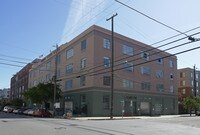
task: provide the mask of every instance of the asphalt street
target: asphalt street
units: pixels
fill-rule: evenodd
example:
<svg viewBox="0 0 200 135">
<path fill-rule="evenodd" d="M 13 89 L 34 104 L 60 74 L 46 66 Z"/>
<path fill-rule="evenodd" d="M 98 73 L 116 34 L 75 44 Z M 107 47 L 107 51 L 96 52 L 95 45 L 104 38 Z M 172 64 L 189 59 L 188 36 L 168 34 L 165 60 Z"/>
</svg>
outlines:
<svg viewBox="0 0 200 135">
<path fill-rule="evenodd" d="M 200 135 L 200 117 L 179 116 L 163 117 L 148 117 L 140 118 L 126 119 L 104 120 L 92 120 L 80 119 L 72 120 L 66 119 L 44 118 L 37 118 L 25 116 L 25 117 L 12 114 L 8 114 L 0 113 L 0 135 L 41 135 L 98 135 Z M 6 118 L 1 117 L 2 115 L 7 116 Z"/>
</svg>

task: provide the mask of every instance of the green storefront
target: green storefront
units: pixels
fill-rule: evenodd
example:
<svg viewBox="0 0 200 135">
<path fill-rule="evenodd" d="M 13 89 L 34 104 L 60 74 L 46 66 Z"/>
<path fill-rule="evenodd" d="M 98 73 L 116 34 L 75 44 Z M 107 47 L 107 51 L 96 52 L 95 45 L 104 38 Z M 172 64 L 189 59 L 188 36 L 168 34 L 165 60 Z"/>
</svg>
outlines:
<svg viewBox="0 0 200 135">
<path fill-rule="evenodd" d="M 177 114 L 178 112 L 178 106 L 177 97 L 174 95 L 154 94 L 138 93 L 130 92 L 114 91 L 113 106 L 113 115 L 116 116 L 123 116 L 121 115 L 128 116 L 144 115 L 149 116 L 160 115 L 173 114 Z M 71 110 L 75 116 L 110 116 L 110 91 L 106 90 L 102 90 L 92 89 L 91 90 L 77 91 L 73 91 L 65 93 L 64 94 L 64 99 L 63 103 L 64 111 L 66 112 L 69 110 Z"/>
</svg>

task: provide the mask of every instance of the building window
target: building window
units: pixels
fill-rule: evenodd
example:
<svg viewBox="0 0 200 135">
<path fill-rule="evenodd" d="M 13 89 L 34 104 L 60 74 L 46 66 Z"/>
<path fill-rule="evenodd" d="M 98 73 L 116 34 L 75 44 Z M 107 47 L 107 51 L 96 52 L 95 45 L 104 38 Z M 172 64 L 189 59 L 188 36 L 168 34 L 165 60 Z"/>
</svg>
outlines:
<svg viewBox="0 0 200 135">
<path fill-rule="evenodd" d="M 57 69 L 56 76 L 59 77 L 60 77 L 60 69 Z"/>
<path fill-rule="evenodd" d="M 103 109 L 104 109 L 108 110 L 109 108 L 110 103 L 110 99 L 109 95 L 104 95 L 103 98 Z"/>
<path fill-rule="evenodd" d="M 110 86 L 111 81 L 111 77 L 109 76 L 103 76 L 103 85 Z"/>
<path fill-rule="evenodd" d="M 158 64 L 163 64 L 163 58 L 158 58 L 157 61 Z"/>
<path fill-rule="evenodd" d="M 108 39 L 103 39 L 103 47 L 107 49 L 110 49 L 110 40 Z"/>
<path fill-rule="evenodd" d="M 141 54 L 141 58 L 145 60 L 149 60 L 149 53 L 145 52 L 142 51 Z"/>
<path fill-rule="evenodd" d="M 180 78 L 184 78 L 185 76 L 185 72 L 180 72 Z"/>
<path fill-rule="evenodd" d="M 86 77 L 84 76 L 80 76 L 80 86 L 85 86 L 86 84 Z"/>
<path fill-rule="evenodd" d="M 163 78 L 164 75 L 163 70 L 157 70 L 156 73 L 156 77 L 159 78 Z"/>
<path fill-rule="evenodd" d="M 162 92 L 164 92 L 164 85 L 162 84 L 157 84 L 156 87 L 157 91 Z"/>
<path fill-rule="evenodd" d="M 74 51 L 72 47 L 71 49 L 70 49 L 66 51 L 66 55 L 67 59 L 71 58 L 74 54 Z"/>
<path fill-rule="evenodd" d="M 85 50 L 86 48 L 86 39 L 82 41 L 81 44 L 81 50 Z"/>
<path fill-rule="evenodd" d="M 73 71 L 73 64 L 68 64 L 66 67 L 66 74 L 74 72 Z"/>
<path fill-rule="evenodd" d="M 55 58 L 56 64 L 60 64 L 61 62 L 61 55 L 57 55 Z"/>
<path fill-rule="evenodd" d="M 134 64 L 126 62 L 123 64 L 123 68 L 128 71 L 133 72 L 133 68 L 134 70 L 133 65 Z"/>
<path fill-rule="evenodd" d="M 130 55 L 128 56 L 133 56 L 133 47 L 128 46 L 126 45 L 121 46 L 123 47 L 122 50 L 123 54 Z"/>
<path fill-rule="evenodd" d="M 172 86 L 170 86 L 170 93 L 174 93 L 174 87 Z"/>
<path fill-rule="evenodd" d="M 123 79 L 123 87 L 126 88 L 133 88 L 133 81 L 131 80 Z"/>
<path fill-rule="evenodd" d="M 192 81 L 191 80 L 191 85 L 194 86 L 194 82 Z"/>
<path fill-rule="evenodd" d="M 141 85 L 141 89 L 144 90 L 150 90 L 150 82 L 142 82 Z"/>
<path fill-rule="evenodd" d="M 190 75 L 191 73 L 191 78 L 193 78 L 193 74 L 195 73 L 191 72 Z"/>
<path fill-rule="evenodd" d="M 174 77 L 172 73 L 170 75 L 170 80 L 173 80 Z"/>
<path fill-rule="evenodd" d="M 150 75 L 150 68 L 148 67 L 142 66 L 141 69 L 141 74 L 146 75 Z"/>
<path fill-rule="evenodd" d="M 170 68 L 173 68 L 174 66 L 174 64 L 172 60 L 169 61 Z"/>
<path fill-rule="evenodd" d="M 199 78 L 197 73 L 196 75 L 196 79 L 198 79 Z"/>
<path fill-rule="evenodd" d="M 185 80 L 181 81 L 180 82 L 180 86 L 185 86 Z"/>
<path fill-rule="evenodd" d="M 182 89 L 182 94 L 186 94 L 186 89 Z"/>
<path fill-rule="evenodd" d="M 106 67 L 106 68 L 111 66 L 111 61 L 109 57 L 104 57 L 103 60 L 104 67 Z"/>
<path fill-rule="evenodd" d="M 46 69 L 49 70 L 50 70 L 51 66 L 51 62 L 49 61 L 46 65 Z"/>
<path fill-rule="evenodd" d="M 72 89 L 73 85 L 73 81 L 71 80 L 67 80 L 65 84 L 65 89 L 68 90 Z"/>
<path fill-rule="evenodd" d="M 51 74 L 47 74 L 46 77 L 46 81 L 50 81 L 51 79 Z"/>
<path fill-rule="evenodd" d="M 37 75 L 37 70 L 33 70 L 33 77 L 36 77 Z"/>
<path fill-rule="evenodd" d="M 45 71 L 45 67 L 43 66 L 42 65 L 39 69 L 39 73 L 41 74 Z"/>
<path fill-rule="evenodd" d="M 81 69 L 85 68 L 86 66 L 86 58 L 82 58 L 84 59 L 81 59 L 81 66 L 80 64 Z"/>
</svg>

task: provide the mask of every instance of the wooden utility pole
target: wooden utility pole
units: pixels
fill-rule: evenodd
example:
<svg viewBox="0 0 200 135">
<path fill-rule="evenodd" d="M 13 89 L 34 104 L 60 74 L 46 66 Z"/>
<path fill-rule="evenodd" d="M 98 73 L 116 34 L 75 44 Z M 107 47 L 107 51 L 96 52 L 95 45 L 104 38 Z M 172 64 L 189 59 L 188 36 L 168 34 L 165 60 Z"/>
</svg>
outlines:
<svg viewBox="0 0 200 135">
<path fill-rule="evenodd" d="M 111 20 L 112 35 L 110 36 L 112 36 L 111 45 L 111 100 L 110 115 L 110 119 L 113 119 L 113 95 L 114 81 L 114 73 L 113 75 L 114 69 L 113 71 L 114 67 L 114 17 L 117 16 L 117 13 L 115 14 L 109 18 L 105 20 L 107 21 Z"/>
</svg>

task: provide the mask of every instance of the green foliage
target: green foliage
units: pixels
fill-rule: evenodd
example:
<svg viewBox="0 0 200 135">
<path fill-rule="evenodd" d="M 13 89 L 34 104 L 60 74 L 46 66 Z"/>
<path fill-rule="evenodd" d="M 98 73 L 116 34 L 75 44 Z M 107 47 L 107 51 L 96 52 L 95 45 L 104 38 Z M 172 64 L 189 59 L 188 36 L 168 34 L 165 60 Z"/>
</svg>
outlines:
<svg viewBox="0 0 200 135">
<path fill-rule="evenodd" d="M 17 107 L 22 107 L 24 102 L 22 99 L 15 99 L 11 101 L 10 105 Z"/>
<path fill-rule="evenodd" d="M 24 93 L 24 97 L 27 99 L 31 100 L 33 103 L 37 103 L 39 104 L 43 103 L 52 102 L 53 104 L 54 92 L 54 84 L 50 83 L 44 84 L 45 83 L 41 83 L 36 86 L 29 89 L 28 91 Z M 61 96 L 61 91 L 58 85 L 56 87 L 56 99 L 59 99 Z"/>
<path fill-rule="evenodd" d="M 200 109 L 200 97 L 198 96 L 191 96 L 189 97 L 188 97 L 184 100 L 183 105 L 185 109 L 189 109 L 190 111 L 193 110 L 198 109 L 196 110 Z"/>
<path fill-rule="evenodd" d="M 184 100 L 183 105 L 185 109 L 192 109 L 196 108 L 196 104 L 197 104 L 195 99 L 192 95 L 192 97 L 188 97 Z"/>
</svg>

